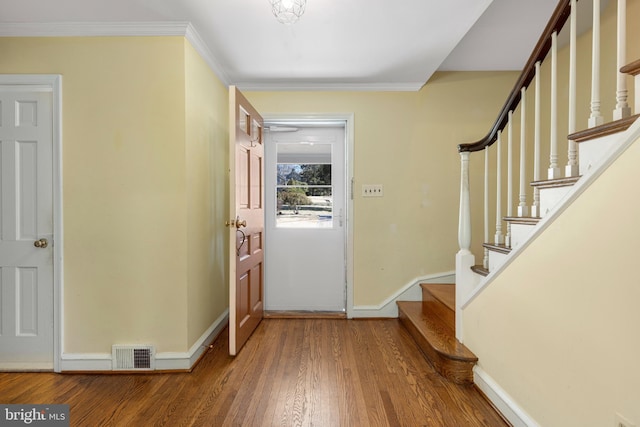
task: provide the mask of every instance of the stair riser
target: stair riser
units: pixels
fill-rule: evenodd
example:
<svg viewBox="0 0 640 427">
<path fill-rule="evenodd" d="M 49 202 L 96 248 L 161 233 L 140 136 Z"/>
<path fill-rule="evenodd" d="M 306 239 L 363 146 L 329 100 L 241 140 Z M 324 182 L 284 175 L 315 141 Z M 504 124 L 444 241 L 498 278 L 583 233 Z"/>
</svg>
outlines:
<svg viewBox="0 0 640 427">
<path fill-rule="evenodd" d="M 435 316 L 439 317 L 446 324 L 452 325 L 452 329 L 455 324 L 455 312 L 445 305 L 435 297 L 427 290 L 423 288 L 423 312 L 427 313 L 428 312 Z"/>
<path fill-rule="evenodd" d="M 531 224 L 519 224 L 511 223 L 511 248 L 513 249 L 517 247 L 521 244 L 528 239 L 529 235 L 533 232 L 535 225 Z"/>
<path fill-rule="evenodd" d="M 585 141 L 579 144 L 579 171 L 580 175 L 584 175 L 587 172 L 598 162 L 604 157 L 604 155 L 614 147 L 616 140 L 619 140 L 619 134 L 613 134 Z"/>
</svg>

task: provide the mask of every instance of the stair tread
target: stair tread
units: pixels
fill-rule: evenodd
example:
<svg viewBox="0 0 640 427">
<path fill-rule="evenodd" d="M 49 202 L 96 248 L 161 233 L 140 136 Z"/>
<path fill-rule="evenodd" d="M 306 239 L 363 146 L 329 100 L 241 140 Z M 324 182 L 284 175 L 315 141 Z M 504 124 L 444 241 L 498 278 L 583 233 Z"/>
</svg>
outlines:
<svg viewBox="0 0 640 427">
<path fill-rule="evenodd" d="M 455 338 L 454 325 L 447 325 L 438 317 L 431 317 L 423 311 L 423 303 L 419 301 L 405 301 L 397 303 L 400 310 L 410 321 L 415 329 L 422 335 L 433 349 L 439 354 L 447 359 L 472 362 L 477 361 L 477 357 L 466 347 Z"/>
<path fill-rule="evenodd" d="M 503 221 L 510 222 L 514 224 L 536 225 L 541 219 L 540 217 L 503 217 Z"/>
<path fill-rule="evenodd" d="M 455 312 L 455 284 L 421 284 L 421 287 L 426 290 L 431 294 L 438 300 L 451 310 Z"/>
<path fill-rule="evenodd" d="M 471 269 L 472 271 L 483 276 L 487 276 L 489 274 L 489 270 L 485 268 L 481 265 L 475 265 L 471 267 Z"/>
<path fill-rule="evenodd" d="M 571 186 L 575 184 L 580 178 L 580 176 L 575 177 L 571 177 L 561 178 L 546 180 L 534 181 L 529 184 L 533 187 L 536 187 L 540 189 L 549 188 L 555 188 Z"/>
<path fill-rule="evenodd" d="M 484 243 L 483 242 L 483 247 L 495 252 L 503 253 L 504 254 L 508 254 L 511 252 L 511 248 L 506 246 L 505 244 Z"/>
</svg>

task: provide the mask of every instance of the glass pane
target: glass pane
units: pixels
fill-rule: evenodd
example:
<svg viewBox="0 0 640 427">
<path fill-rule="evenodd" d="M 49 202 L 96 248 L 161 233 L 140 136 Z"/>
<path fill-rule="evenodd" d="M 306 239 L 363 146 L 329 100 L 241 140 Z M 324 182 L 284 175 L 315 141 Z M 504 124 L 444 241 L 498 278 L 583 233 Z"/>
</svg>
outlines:
<svg viewBox="0 0 640 427">
<path fill-rule="evenodd" d="M 299 142 L 301 143 L 279 143 L 277 147 L 278 163 L 277 162 L 276 221 L 276 227 L 299 228 L 331 228 L 333 224 L 333 202 L 331 158 L 331 144 L 321 143 Z"/>
<path fill-rule="evenodd" d="M 330 187 L 313 187 L 291 186 L 283 187 L 279 186 L 277 189 L 277 206 L 276 227 L 298 228 L 302 227 L 307 228 L 332 228 L 333 210 L 332 196 Z M 321 195 L 310 195 L 313 194 L 323 194 Z"/>
</svg>

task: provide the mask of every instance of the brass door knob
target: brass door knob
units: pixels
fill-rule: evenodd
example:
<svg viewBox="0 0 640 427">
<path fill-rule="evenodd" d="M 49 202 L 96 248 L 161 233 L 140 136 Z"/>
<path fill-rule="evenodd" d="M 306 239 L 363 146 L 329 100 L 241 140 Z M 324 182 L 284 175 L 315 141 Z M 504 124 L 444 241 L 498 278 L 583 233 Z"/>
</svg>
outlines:
<svg viewBox="0 0 640 427">
<path fill-rule="evenodd" d="M 40 239 L 35 241 L 34 244 L 35 247 L 44 249 L 45 248 L 48 246 L 48 243 L 47 239 L 43 238 Z"/>
<path fill-rule="evenodd" d="M 225 226 L 230 227 L 234 227 L 238 228 L 238 229 L 242 227 L 246 227 L 247 223 L 246 220 L 242 220 L 242 222 L 238 216 L 235 220 L 227 221 L 225 222 Z"/>
</svg>

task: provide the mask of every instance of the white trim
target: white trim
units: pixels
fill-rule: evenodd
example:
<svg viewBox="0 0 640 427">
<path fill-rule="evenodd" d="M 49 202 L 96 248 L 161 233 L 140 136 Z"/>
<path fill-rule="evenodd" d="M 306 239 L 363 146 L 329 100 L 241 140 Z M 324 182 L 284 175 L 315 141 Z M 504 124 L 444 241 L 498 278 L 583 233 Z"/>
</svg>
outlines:
<svg viewBox="0 0 640 427">
<path fill-rule="evenodd" d="M 212 324 L 191 347 L 187 352 L 168 352 L 156 353 L 155 360 L 155 370 L 190 370 L 209 346 L 218 336 L 222 330 L 228 323 L 229 310 L 227 308 Z M 61 367 L 60 371 L 68 372 L 75 371 L 112 371 L 112 353 L 86 353 L 76 354 L 68 353 L 62 355 Z"/>
<path fill-rule="evenodd" d="M 353 306 L 353 317 L 360 318 L 398 318 L 397 301 L 422 301 L 422 296 L 421 283 L 446 283 L 455 284 L 455 271 L 449 271 L 415 278 L 397 291 L 380 304 L 373 306 Z"/>
<path fill-rule="evenodd" d="M 98 37 L 141 36 L 184 36 L 202 57 L 222 83 L 227 87 L 232 83 L 223 67 L 216 59 L 191 22 L 181 21 L 133 21 L 129 22 L 52 22 L 30 23 L 10 22 L 0 23 L 0 37 Z M 418 92 L 424 85 L 425 81 L 398 83 L 394 82 L 378 83 L 341 83 L 329 82 L 323 83 L 301 82 L 297 83 L 289 82 L 272 83 L 258 82 L 244 82 L 235 84 L 241 91 L 387 91 Z"/>
<path fill-rule="evenodd" d="M 223 67 L 217 60 L 210 50 L 193 25 L 188 24 L 186 29 L 185 38 L 190 42 L 193 47 L 200 55 L 209 66 L 213 72 L 224 85 L 228 87 L 230 84 L 230 80 Z"/>
<path fill-rule="evenodd" d="M 493 404 L 502 415 L 510 422 L 513 427 L 539 427 L 538 423 L 518 405 L 510 395 L 496 383 L 494 379 L 486 373 L 483 369 L 476 365 L 473 370 L 474 374 L 474 383 L 485 395 Z"/>
<path fill-rule="evenodd" d="M 0 23 L 0 37 L 77 37 L 114 36 L 185 36 L 188 28 L 191 24 L 187 22 L 143 22 L 55 22 L 33 23 L 22 23 L 12 22 Z"/>
<path fill-rule="evenodd" d="M 345 170 L 346 226 L 346 246 L 345 250 L 346 258 L 346 310 L 347 318 L 353 318 L 353 282 L 354 272 L 353 250 L 354 244 L 353 231 L 354 227 L 353 222 L 353 198 L 351 192 L 351 184 L 353 177 L 354 130 L 354 113 L 311 113 L 307 114 L 295 113 L 269 113 L 262 115 L 265 123 L 283 121 L 292 123 L 299 122 L 340 121 L 345 121 Z"/>
<path fill-rule="evenodd" d="M 64 247 L 63 240 L 62 178 L 62 76 L 45 74 L 39 75 L 0 74 L 0 85 L 27 85 L 31 90 L 52 91 L 52 136 L 53 212 L 53 312 L 53 368 L 55 372 L 60 372 L 60 357 L 62 352 L 63 334 L 63 254 Z"/>
<path fill-rule="evenodd" d="M 189 22 L 179 22 L 168 21 L 166 22 L 73 22 L 41 23 L 0 23 L 0 37 L 98 37 L 155 36 L 181 36 L 186 38 L 209 66 L 214 73 L 225 86 L 229 87 L 229 79 L 224 69 L 214 56 L 193 25 Z"/>
<path fill-rule="evenodd" d="M 417 92 L 424 86 L 425 82 L 397 83 L 323 83 L 300 82 L 298 83 L 293 82 L 273 83 L 245 82 L 236 84 L 238 88 L 243 91 L 386 91 L 409 92 Z"/>
<path fill-rule="evenodd" d="M 511 251 L 510 255 L 504 261 L 496 270 L 489 273 L 484 280 L 479 283 L 461 304 L 461 309 L 465 309 L 481 292 L 491 284 L 493 280 L 517 258 L 536 238 L 546 230 L 553 221 L 558 217 L 603 173 L 640 137 L 640 120 L 636 120 L 627 131 L 616 135 L 615 142 L 612 143 L 613 146 L 598 162 L 594 163 L 593 167 L 584 174 L 564 197 L 558 201 L 552 212 L 542 218 L 527 240 Z"/>
</svg>

